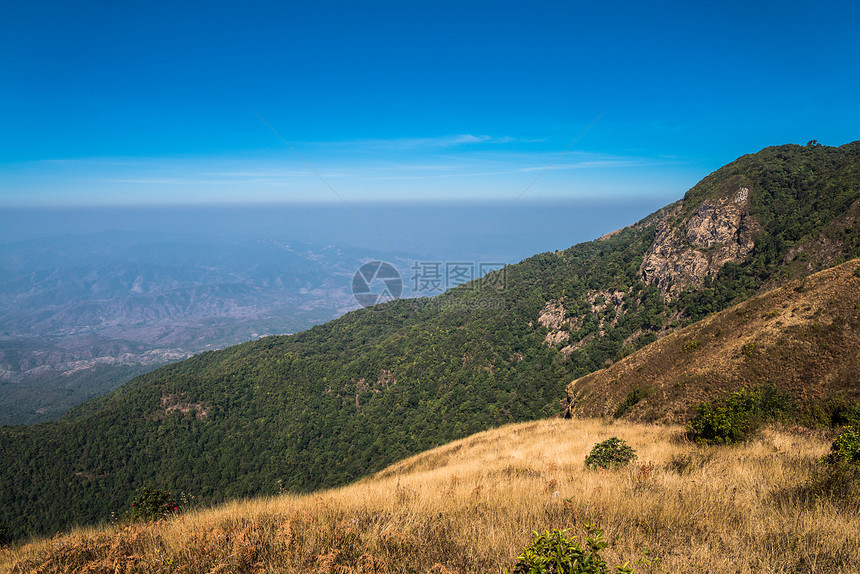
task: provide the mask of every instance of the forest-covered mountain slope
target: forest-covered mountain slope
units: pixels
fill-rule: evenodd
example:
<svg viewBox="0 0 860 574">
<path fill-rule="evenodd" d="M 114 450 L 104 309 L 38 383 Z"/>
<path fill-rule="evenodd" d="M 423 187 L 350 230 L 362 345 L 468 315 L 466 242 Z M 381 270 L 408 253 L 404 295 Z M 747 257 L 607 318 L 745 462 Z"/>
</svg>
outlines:
<svg viewBox="0 0 860 574">
<path fill-rule="evenodd" d="M 186 491 L 206 502 L 276 492 L 281 488 L 300 491 L 342 484 L 378 470 L 393 461 L 492 426 L 560 413 L 565 386 L 572 380 L 609 365 L 680 326 L 751 297 L 778 284 L 860 254 L 860 236 L 854 219 L 860 200 L 860 141 L 840 147 L 786 145 L 743 157 L 703 179 L 678 202 L 623 230 L 560 252 L 540 254 L 434 298 L 401 300 L 354 312 L 296 335 L 268 338 L 196 356 L 136 378 L 113 393 L 75 407 L 62 421 L 29 427 L 0 427 L 0 518 L 15 535 L 47 532 L 104 519 L 126 506 L 142 485 Z"/>
</svg>

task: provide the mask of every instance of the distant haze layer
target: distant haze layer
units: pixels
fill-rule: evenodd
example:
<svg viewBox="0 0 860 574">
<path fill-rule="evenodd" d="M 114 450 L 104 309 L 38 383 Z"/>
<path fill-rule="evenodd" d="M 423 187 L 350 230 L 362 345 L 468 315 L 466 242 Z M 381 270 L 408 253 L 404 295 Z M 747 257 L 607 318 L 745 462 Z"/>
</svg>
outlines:
<svg viewBox="0 0 860 574">
<path fill-rule="evenodd" d="M 123 207 L 5 208 L 0 213 L 0 244 L 65 234 L 87 234 L 107 230 L 173 233 L 208 236 L 213 242 L 221 238 L 279 238 L 318 244 L 406 253 L 427 258 L 490 259 L 512 263 L 536 253 L 566 248 L 576 243 L 590 240 L 644 217 L 675 198 L 666 196 L 621 202 L 536 203 L 532 202 L 433 203 L 286 204 L 266 205 Z"/>
</svg>

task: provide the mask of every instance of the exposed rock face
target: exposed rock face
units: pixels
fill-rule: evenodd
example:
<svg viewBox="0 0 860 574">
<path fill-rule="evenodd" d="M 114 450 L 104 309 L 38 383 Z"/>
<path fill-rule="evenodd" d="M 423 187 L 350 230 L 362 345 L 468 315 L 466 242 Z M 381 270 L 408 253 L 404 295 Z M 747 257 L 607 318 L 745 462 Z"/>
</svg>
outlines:
<svg viewBox="0 0 860 574">
<path fill-rule="evenodd" d="M 545 338 L 545 342 L 550 345 L 554 345 L 560 342 L 565 341 L 569 338 L 569 333 L 564 329 L 569 322 L 566 318 L 566 310 L 561 301 L 555 300 L 547 302 L 539 314 L 538 321 L 541 325 L 547 328 L 548 332 Z"/>
<path fill-rule="evenodd" d="M 754 234 L 760 227 L 749 213 L 750 189 L 742 186 L 732 197 L 705 201 L 683 227 L 671 225 L 670 219 L 679 213 L 681 205 L 658 225 L 654 240 L 644 258 L 640 271 L 644 282 L 658 286 L 663 294 L 670 298 L 681 292 L 689 286 L 700 286 L 704 277 L 713 276 L 728 262 L 740 262 L 752 251 L 754 244 Z"/>
<path fill-rule="evenodd" d="M 582 348 L 596 337 L 604 337 L 604 325 L 608 323 L 615 325 L 619 319 L 626 311 L 625 305 L 629 292 L 608 289 L 599 291 L 591 291 L 584 296 L 590 304 L 590 314 L 596 318 L 598 325 L 597 332 L 586 336 L 581 339 L 573 339 L 570 333 L 575 333 L 583 326 L 584 316 L 568 317 L 567 311 L 561 299 L 547 301 L 538 316 L 538 323 L 548 330 L 543 341 L 550 346 L 554 346 L 564 342 L 569 343 L 559 350 L 567 359 L 573 351 Z M 606 310 L 611 305 L 615 312 L 607 315 Z M 588 317 L 588 310 L 584 315 Z"/>
<path fill-rule="evenodd" d="M 208 415 L 211 409 L 201 403 L 191 402 L 183 402 L 184 394 L 171 394 L 162 396 L 161 401 L 161 405 L 164 409 L 164 415 L 174 412 L 187 413 L 194 412 L 195 418 L 199 420 L 205 419 Z"/>
<path fill-rule="evenodd" d="M 566 310 L 560 300 L 552 300 L 546 302 L 538 317 L 538 322 L 543 326 L 551 330 L 556 330 L 561 328 L 567 322 L 566 317 Z"/>
<path fill-rule="evenodd" d="M 362 393 L 369 391 L 378 394 L 388 387 L 395 385 L 397 381 L 391 369 L 381 369 L 380 373 L 376 382 L 370 383 L 365 377 L 361 377 L 357 380 L 351 379 L 349 383 L 345 383 L 336 395 L 338 397 L 350 396 L 354 393 L 354 397 L 356 409 L 361 408 L 360 400 Z M 335 392 L 331 385 L 327 385 L 324 391 L 325 395 L 335 395 Z"/>
</svg>

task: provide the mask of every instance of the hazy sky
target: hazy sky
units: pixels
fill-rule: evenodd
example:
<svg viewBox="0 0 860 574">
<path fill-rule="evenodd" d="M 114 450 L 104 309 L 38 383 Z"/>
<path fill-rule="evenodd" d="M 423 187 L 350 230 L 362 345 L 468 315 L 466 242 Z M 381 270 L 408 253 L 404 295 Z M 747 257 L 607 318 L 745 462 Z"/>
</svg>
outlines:
<svg viewBox="0 0 860 574">
<path fill-rule="evenodd" d="M 0 205 L 45 205 L 297 201 L 470 199 L 607 199 L 652 196 L 677 197 L 707 173 L 743 154 L 771 145 L 817 140 L 831 146 L 860 138 L 860 8 L 856 2 L 513 2 L 328 2 L 324 1 L 282 2 L 0 2 Z"/>
</svg>

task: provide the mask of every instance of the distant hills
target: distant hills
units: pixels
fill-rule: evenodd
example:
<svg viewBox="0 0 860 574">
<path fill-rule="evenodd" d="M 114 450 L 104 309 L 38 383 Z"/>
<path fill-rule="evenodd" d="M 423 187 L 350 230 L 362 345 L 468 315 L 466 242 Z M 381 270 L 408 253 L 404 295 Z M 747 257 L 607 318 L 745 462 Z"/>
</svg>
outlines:
<svg viewBox="0 0 860 574">
<path fill-rule="evenodd" d="M 679 201 L 622 230 L 563 251 L 537 255 L 431 299 L 402 300 L 358 311 L 291 336 L 268 337 L 215 352 L 207 352 L 138 377 L 111 394 L 77 406 L 58 423 L 0 429 L 1 490 L 0 517 L 17 534 L 52 531 L 105 518 L 128 503 L 142 484 L 185 490 L 206 501 L 277 492 L 279 488 L 301 491 L 342 484 L 373 472 L 398 459 L 493 426 L 554 415 L 569 407 L 564 391 L 571 381 L 615 364 L 642 347 L 700 319 L 860 254 L 860 234 L 854 218 L 860 201 L 860 141 L 837 148 L 816 145 L 772 147 L 741 158 L 706 177 Z M 610 410 L 624 389 L 599 406 Z M 702 335 L 702 352 L 712 343 Z"/>
<path fill-rule="evenodd" d="M 205 350 L 221 348 L 269 334 L 297 332 L 358 307 L 349 289 L 351 276 L 369 254 L 348 249 L 274 240 L 212 240 L 200 236 L 130 232 L 105 232 L 91 235 L 72 235 L 0 245 L 0 424 L 36 423 L 56 419 L 68 408 L 88 398 L 113 389 L 138 374 Z"/>
</svg>

